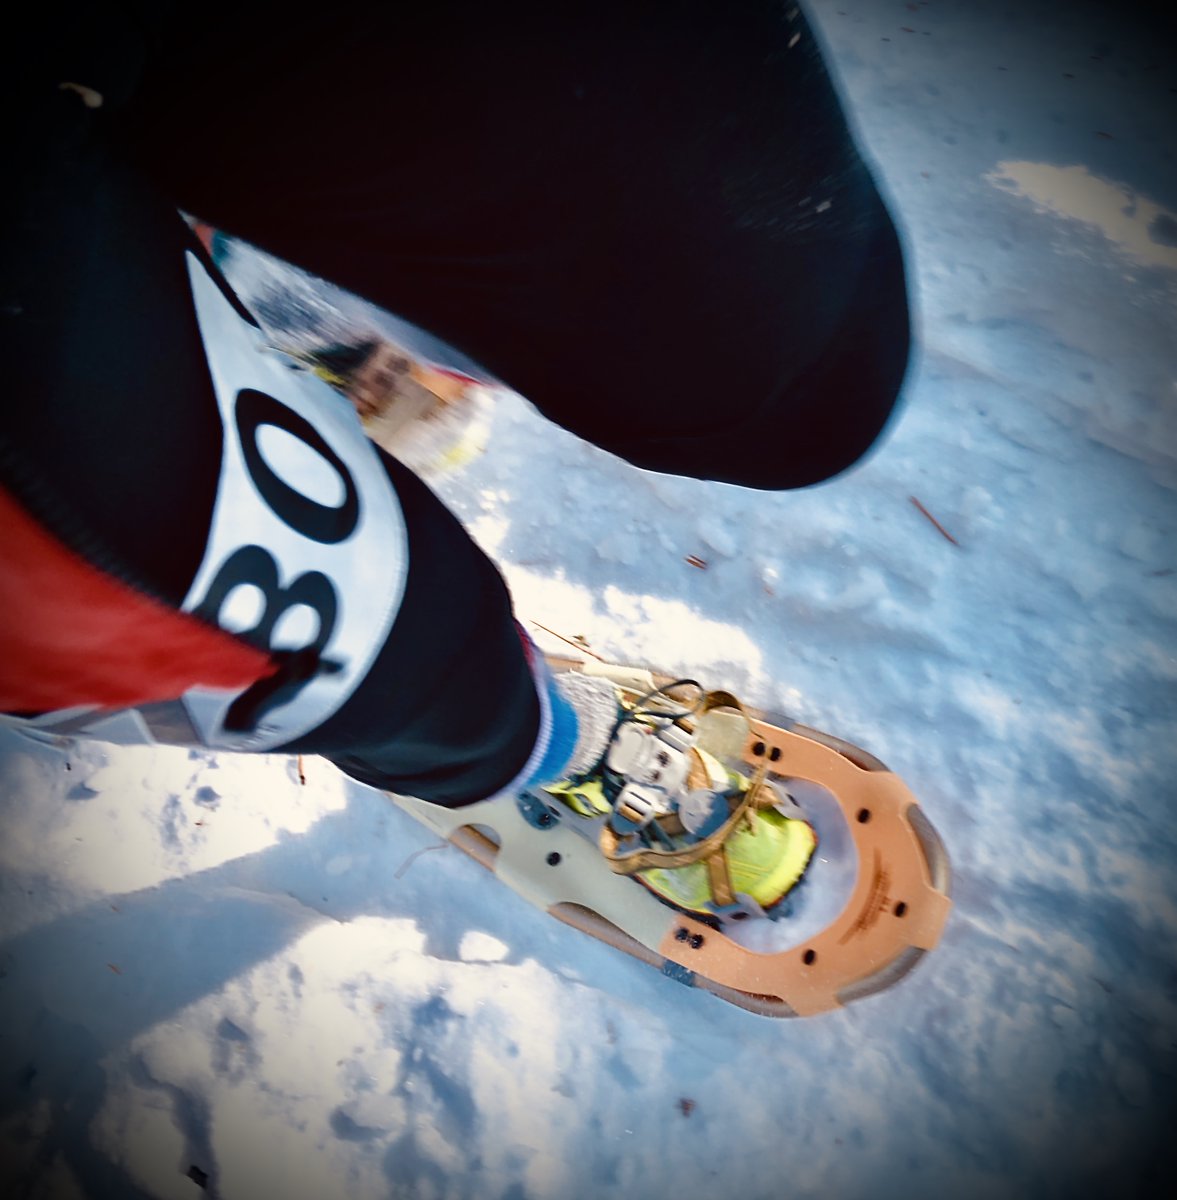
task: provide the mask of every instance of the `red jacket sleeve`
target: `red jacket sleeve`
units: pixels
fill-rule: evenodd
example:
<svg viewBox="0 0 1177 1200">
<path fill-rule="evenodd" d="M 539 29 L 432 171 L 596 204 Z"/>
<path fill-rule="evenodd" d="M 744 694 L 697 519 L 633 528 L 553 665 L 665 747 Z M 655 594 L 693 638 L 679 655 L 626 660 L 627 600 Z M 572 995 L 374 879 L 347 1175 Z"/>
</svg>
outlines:
<svg viewBox="0 0 1177 1200">
<path fill-rule="evenodd" d="M 275 665 L 268 655 L 103 573 L 50 535 L 4 489 L 0 490 L 0 711 L 29 714 L 84 705 L 118 708 L 177 698 L 194 685 L 239 690 L 273 673 Z"/>
</svg>

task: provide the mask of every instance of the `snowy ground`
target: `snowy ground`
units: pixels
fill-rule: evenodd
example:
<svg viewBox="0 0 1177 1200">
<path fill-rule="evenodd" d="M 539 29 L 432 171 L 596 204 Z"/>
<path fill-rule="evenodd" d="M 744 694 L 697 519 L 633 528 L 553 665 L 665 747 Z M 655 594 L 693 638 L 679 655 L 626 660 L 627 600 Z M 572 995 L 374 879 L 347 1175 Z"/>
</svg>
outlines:
<svg viewBox="0 0 1177 1200">
<path fill-rule="evenodd" d="M 1113 6 L 820 0 L 811 6 L 908 238 L 922 340 L 901 422 L 867 465 L 823 487 L 775 496 L 640 473 L 550 427 L 515 400 L 499 406 L 488 454 L 441 490 L 507 572 L 522 609 L 614 658 L 686 669 L 867 746 L 905 777 L 946 839 L 954 861 L 956 906 L 941 947 L 898 989 L 811 1021 L 771 1022 L 692 991 L 541 916 L 393 808 L 318 760 L 257 759 L 82 743 L 54 751 L 1 735 L 0 1154 L 17 1196 L 322 1200 L 333 1196 L 558 1200 L 586 1197 L 1064 1197 L 1162 1194 L 1177 1075 L 1177 887 L 1174 879 L 1177 705 L 1177 80 L 1170 43 L 1124 27 Z M 915 496 L 960 543 L 950 544 L 910 501 Z"/>
</svg>

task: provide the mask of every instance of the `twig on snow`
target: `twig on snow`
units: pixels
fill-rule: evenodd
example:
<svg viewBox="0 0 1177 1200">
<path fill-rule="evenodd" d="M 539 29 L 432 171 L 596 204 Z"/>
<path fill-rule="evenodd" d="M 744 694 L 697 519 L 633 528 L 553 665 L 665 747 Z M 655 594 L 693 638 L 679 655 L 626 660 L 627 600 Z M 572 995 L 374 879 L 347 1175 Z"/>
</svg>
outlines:
<svg viewBox="0 0 1177 1200">
<path fill-rule="evenodd" d="M 438 843 L 425 846 L 410 854 L 393 875 L 395 880 L 401 879 L 415 861 L 422 855 L 434 851 L 446 849 L 450 843 L 443 841 Z"/>
<path fill-rule="evenodd" d="M 909 497 L 911 502 L 917 509 L 940 533 L 944 538 L 959 548 L 961 544 L 945 528 L 914 495 Z"/>
<path fill-rule="evenodd" d="M 531 623 L 539 629 L 584 652 L 602 662 L 607 661 L 594 651 L 581 639 L 572 638 L 565 636 L 535 620 L 531 618 Z"/>
</svg>

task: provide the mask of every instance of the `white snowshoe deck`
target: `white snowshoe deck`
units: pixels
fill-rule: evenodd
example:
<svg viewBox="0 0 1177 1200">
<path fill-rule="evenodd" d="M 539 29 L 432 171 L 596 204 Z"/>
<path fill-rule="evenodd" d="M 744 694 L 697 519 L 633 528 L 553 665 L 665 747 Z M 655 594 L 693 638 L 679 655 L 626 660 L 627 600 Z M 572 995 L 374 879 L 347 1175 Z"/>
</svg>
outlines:
<svg viewBox="0 0 1177 1200">
<path fill-rule="evenodd" d="M 839 910 L 815 929 L 813 918 L 784 916 L 772 924 L 772 939 L 789 943 L 768 953 L 746 946 L 726 931 L 666 906 L 632 878 L 616 874 L 593 844 L 572 824 L 578 819 L 554 801 L 525 814 L 513 796 L 450 810 L 399 795 L 392 798 L 404 810 L 488 868 L 522 897 L 564 922 L 657 967 L 672 978 L 703 989 L 755 1013 L 777 1017 L 813 1015 L 884 990 L 902 979 L 937 944 L 951 907 L 949 862 L 942 841 L 903 782 L 868 753 L 838 738 L 792 722 L 774 723 L 752 712 L 753 726 L 741 757 L 754 768 L 767 756 L 772 776 L 827 798 L 818 825 L 819 847 L 797 891 L 826 896 L 845 899 Z M 662 681 L 646 672 L 550 657 L 553 668 L 603 674 L 639 695 Z"/>
</svg>

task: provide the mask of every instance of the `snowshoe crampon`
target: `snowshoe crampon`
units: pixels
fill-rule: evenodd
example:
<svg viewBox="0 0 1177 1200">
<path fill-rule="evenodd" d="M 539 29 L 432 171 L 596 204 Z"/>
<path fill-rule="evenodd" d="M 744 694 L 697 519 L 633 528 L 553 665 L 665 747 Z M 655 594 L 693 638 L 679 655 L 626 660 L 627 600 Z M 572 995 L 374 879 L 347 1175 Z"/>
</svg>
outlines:
<svg viewBox="0 0 1177 1200">
<path fill-rule="evenodd" d="M 622 874 L 576 824 L 580 818 L 554 796 L 543 792 L 490 800 L 451 810 L 410 798 L 392 797 L 400 807 L 484 865 L 521 896 L 564 922 L 661 969 L 666 975 L 759 1014 L 778 1017 L 813 1015 L 881 991 L 900 981 L 937 943 L 950 910 L 948 858 L 940 838 L 905 785 L 870 754 L 841 739 L 792 722 L 774 723 L 752 712 L 735 750 L 749 778 L 766 781 L 797 802 L 818 843 L 801 880 L 768 915 L 750 897 L 716 914 L 674 906 L 667 887 L 652 887 L 635 873 Z M 644 671 L 549 657 L 553 670 L 579 670 L 611 678 L 628 704 L 668 681 Z"/>
</svg>

